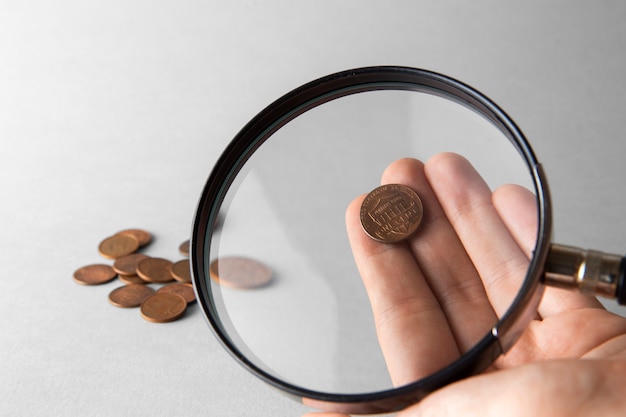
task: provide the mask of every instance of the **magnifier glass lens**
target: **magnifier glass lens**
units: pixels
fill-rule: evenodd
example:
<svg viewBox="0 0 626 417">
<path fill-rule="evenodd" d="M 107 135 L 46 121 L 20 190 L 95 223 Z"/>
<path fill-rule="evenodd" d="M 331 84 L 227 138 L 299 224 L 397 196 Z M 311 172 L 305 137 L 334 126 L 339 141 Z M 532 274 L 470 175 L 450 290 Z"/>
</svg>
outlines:
<svg viewBox="0 0 626 417">
<path fill-rule="evenodd" d="M 245 365 L 270 382 L 292 392 L 322 397 L 364 395 L 385 392 L 427 378 L 455 362 L 491 334 L 501 318 L 506 315 L 524 284 L 537 237 L 539 205 L 536 182 L 527 157 L 505 129 L 454 96 L 438 88 L 393 82 L 380 84 L 366 83 L 329 91 L 291 105 L 279 104 L 283 110 L 259 115 L 241 132 L 213 172 L 196 220 L 196 284 L 209 320 L 224 344 Z M 396 243 L 378 243 L 352 222 L 366 193 L 390 181 L 411 187 L 424 206 L 419 229 L 407 240 Z M 390 199 L 379 199 L 370 213 L 371 222 L 397 221 L 404 208 Z M 488 264 L 481 253 L 486 250 L 499 262 Z M 523 219 L 523 226 L 510 219 Z"/>
</svg>

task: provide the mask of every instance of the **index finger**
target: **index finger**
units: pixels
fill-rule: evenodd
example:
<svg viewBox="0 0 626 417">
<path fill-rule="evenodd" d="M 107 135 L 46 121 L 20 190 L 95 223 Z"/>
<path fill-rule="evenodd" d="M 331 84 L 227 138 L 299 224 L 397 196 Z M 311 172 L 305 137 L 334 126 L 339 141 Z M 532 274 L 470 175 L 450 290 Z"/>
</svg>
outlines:
<svg viewBox="0 0 626 417">
<path fill-rule="evenodd" d="M 361 228 L 360 219 L 360 208 L 365 196 L 360 196 L 351 203 L 346 212 L 346 226 L 356 265 L 366 288 L 372 309 L 379 342 L 393 383 L 397 386 L 413 382 L 438 370 L 460 356 L 454 338 L 448 325 L 446 317 L 429 287 L 418 264 L 406 242 L 392 244 L 378 242 L 369 238 Z"/>
</svg>

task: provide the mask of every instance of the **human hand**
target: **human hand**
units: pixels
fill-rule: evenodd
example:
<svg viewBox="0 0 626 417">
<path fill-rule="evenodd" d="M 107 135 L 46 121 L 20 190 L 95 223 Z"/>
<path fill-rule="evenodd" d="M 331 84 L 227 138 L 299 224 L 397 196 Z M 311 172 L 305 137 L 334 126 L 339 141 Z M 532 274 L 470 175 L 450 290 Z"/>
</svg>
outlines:
<svg viewBox="0 0 626 417">
<path fill-rule="evenodd" d="M 364 196 L 356 199 L 348 208 L 346 222 L 354 256 L 372 305 L 379 341 L 394 384 L 399 385 L 415 381 L 445 366 L 475 344 L 491 328 L 510 305 L 525 275 L 536 239 L 536 198 L 529 191 L 517 186 L 504 186 L 492 193 L 479 175 L 466 160 L 456 154 L 439 154 L 423 165 L 417 160 L 405 159 L 393 163 L 383 174 L 382 183 L 398 183 L 408 185 L 422 197 L 425 210 L 424 219 L 417 234 L 407 242 L 400 244 L 386 244 L 373 241 L 364 234 L 359 224 L 359 209 Z M 590 409 L 621 412 L 626 401 L 620 394 L 626 384 L 626 319 L 607 312 L 594 297 L 548 288 L 534 320 L 513 349 L 497 361 L 487 373 L 445 387 L 403 412 L 401 416 L 436 415 L 538 415 L 574 415 Z"/>
</svg>

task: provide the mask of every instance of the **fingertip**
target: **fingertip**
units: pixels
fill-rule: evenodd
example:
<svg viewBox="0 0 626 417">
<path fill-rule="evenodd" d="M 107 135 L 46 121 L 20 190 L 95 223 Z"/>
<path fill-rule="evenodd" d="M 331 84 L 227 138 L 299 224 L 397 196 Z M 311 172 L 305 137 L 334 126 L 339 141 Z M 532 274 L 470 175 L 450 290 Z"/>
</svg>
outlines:
<svg viewBox="0 0 626 417">
<path fill-rule="evenodd" d="M 360 220 L 360 208 L 366 195 L 364 194 L 357 197 L 350 202 L 346 210 L 345 214 L 345 218 L 346 226 L 349 237 L 353 237 L 356 232 L 360 231 L 361 227 Z"/>
<path fill-rule="evenodd" d="M 494 201 L 505 203 L 512 200 L 517 204 L 523 204 L 526 206 L 536 206 L 536 195 L 523 186 L 516 184 L 506 184 L 499 187 L 494 191 L 493 196 Z"/>
<path fill-rule="evenodd" d="M 445 202 L 453 202 L 457 205 L 463 206 L 473 200 L 479 199 L 481 201 L 491 199 L 491 190 L 487 184 L 468 159 L 458 154 L 449 152 L 443 152 L 432 157 L 427 161 L 424 167 L 425 176 L 431 184 L 439 200 Z M 446 210 L 446 204 L 443 204 Z"/>
<path fill-rule="evenodd" d="M 537 199 L 534 193 L 520 185 L 514 184 L 506 184 L 496 189 L 492 195 L 492 202 L 502 220 L 526 255 L 530 259 L 537 240 L 537 229 L 538 225 L 537 216 Z"/>
<path fill-rule="evenodd" d="M 412 184 L 417 173 L 423 172 L 424 164 L 419 160 L 412 158 L 402 158 L 390 163 L 383 173 L 381 179 L 381 184 Z"/>
<path fill-rule="evenodd" d="M 360 208 L 367 194 L 363 194 L 358 196 L 351 201 L 346 209 L 346 213 L 345 214 L 347 222 L 351 221 L 355 218 L 359 218 Z"/>
<path fill-rule="evenodd" d="M 459 154 L 452 152 L 443 152 L 436 154 L 429 158 L 424 165 L 425 172 L 448 171 L 452 168 L 456 170 L 461 169 L 465 169 L 469 166 L 471 167 L 470 162 L 466 158 Z"/>
<path fill-rule="evenodd" d="M 353 200 L 348 206 L 346 213 L 346 227 L 348 238 L 357 265 L 363 257 L 367 257 L 372 253 L 378 252 L 383 244 L 375 241 L 366 234 L 361 223 L 360 214 L 360 209 L 364 199 L 366 198 L 366 195 L 360 195 Z"/>
</svg>

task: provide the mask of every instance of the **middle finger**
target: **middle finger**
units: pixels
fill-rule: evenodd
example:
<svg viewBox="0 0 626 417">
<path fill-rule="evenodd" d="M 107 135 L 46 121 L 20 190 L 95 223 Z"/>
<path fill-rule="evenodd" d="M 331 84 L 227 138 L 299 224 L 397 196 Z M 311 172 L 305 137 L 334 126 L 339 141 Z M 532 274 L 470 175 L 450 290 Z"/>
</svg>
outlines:
<svg viewBox="0 0 626 417">
<path fill-rule="evenodd" d="M 424 172 L 424 164 L 418 160 L 407 158 L 392 163 L 383 174 L 381 183 L 394 183 L 407 185 L 418 193 L 423 201 L 424 209 L 424 217 L 417 233 L 409 241 L 409 245 L 432 291 L 436 297 L 447 318 L 461 353 L 465 352 L 484 336 L 497 321 L 495 313 L 487 301 L 487 296 L 480 277 L 451 224 L 445 214 Z"/>
</svg>

